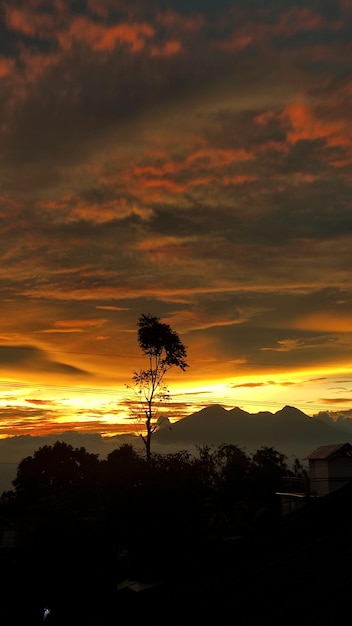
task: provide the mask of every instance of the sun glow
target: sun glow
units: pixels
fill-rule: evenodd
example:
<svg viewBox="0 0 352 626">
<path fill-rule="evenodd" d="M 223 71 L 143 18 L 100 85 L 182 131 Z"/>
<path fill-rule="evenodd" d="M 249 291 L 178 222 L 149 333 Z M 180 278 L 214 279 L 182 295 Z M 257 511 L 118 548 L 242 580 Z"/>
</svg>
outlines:
<svg viewBox="0 0 352 626">
<path fill-rule="evenodd" d="M 337 404 L 341 401 L 342 384 L 352 383 L 352 369 L 342 366 L 333 368 L 310 368 L 305 370 L 266 375 L 259 374 L 237 377 L 226 378 L 221 382 L 209 381 L 201 385 L 187 384 L 182 386 L 178 385 L 172 396 L 175 401 L 184 403 L 186 415 L 210 404 L 219 404 L 227 409 L 237 407 L 248 412 L 257 412 L 266 411 L 275 412 L 286 405 L 292 405 L 310 415 L 321 410 L 326 410 L 327 407 L 323 396 L 329 394 L 329 402 L 333 401 L 335 395 Z M 350 400 L 346 398 L 346 410 L 350 405 Z M 319 401 L 313 400 L 318 397 Z"/>
<path fill-rule="evenodd" d="M 352 383 L 352 368 L 341 367 L 330 368 L 310 368 L 306 370 L 265 374 L 226 377 L 222 380 L 210 379 L 199 381 L 187 379 L 187 375 L 171 378 L 169 384 L 169 400 L 160 406 L 160 414 L 175 422 L 212 404 L 219 404 L 228 410 L 237 407 L 251 413 L 266 411 L 276 412 L 286 405 L 292 405 L 309 415 L 326 410 L 335 404 L 341 411 L 350 407 L 352 395 L 348 393 Z M 76 386 L 45 384 L 40 385 L 18 380 L 1 380 L 0 385 L 0 414 L 1 418 L 0 439 L 17 434 L 34 434 L 38 435 L 63 432 L 69 430 L 94 432 L 106 437 L 126 433 L 140 434 L 143 427 L 143 418 L 137 417 L 133 407 L 132 393 L 123 386 Z"/>
</svg>

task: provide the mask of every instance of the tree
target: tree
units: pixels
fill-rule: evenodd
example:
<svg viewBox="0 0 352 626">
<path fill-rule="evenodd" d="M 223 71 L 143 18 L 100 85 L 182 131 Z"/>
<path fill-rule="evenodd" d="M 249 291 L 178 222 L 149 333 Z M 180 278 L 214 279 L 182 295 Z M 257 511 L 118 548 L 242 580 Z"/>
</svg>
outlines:
<svg viewBox="0 0 352 626">
<path fill-rule="evenodd" d="M 282 487 L 282 479 L 288 475 L 288 469 L 286 456 L 272 447 L 263 446 L 256 451 L 252 458 L 251 481 L 251 494 L 253 510 L 256 510 L 254 524 L 264 524 L 271 521 L 281 515 L 280 502 L 275 493 Z"/>
<path fill-rule="evenodd" d="M 273 447 L 263 446 L 253 455 L 253 461 L 257 474 L 262 476 L 265 481 L 268 488 L 272 488 L 273 490 L 279 487 L 282 477 L 286 475 L 288 470 L 286 460 L 286 456 L 275 449 Z"/>
<path fill-rule="evenodd" d="M 35 503 L 39 501 L 47 501 L 61 498 L 66 501 L 68 496 L 76 501 L 78 490 L 91 492 L 96 487 L 96 483 L 99 477 L 99 466 L 98 455 L 87 452 L 83 447 L 74 449 L 71 445 L 58 441 L 53 446 L 42 446 L 31 456 L 24 458 L 18 466 L 16 477 L 12 482 L 15 488 L 16 497 L 24 501 Z"/>
<path fill-rule="evenodd" d="M 159 426 L 159 407 L 169 396 L 169 392 L 164 380 L 167 373 L 172 367 L 177 367 L 184 371 L 188 366 L 185 360 L 187 355 L 186 350 L 177 333 L 167 324 L 161 322 L 159 317 L 149 314 L 142 314 L 138 321 L 138 342 L 141 350 L 148 360 L 148 368 L 133 372 L 134 389 L 139 401 L 139 413 L 145 420 L 146 434 L 141 434 L 146 450 L 146 458 L 149 463 L 151 456 L 151 442 L 152 436 Z"/>
</svg>

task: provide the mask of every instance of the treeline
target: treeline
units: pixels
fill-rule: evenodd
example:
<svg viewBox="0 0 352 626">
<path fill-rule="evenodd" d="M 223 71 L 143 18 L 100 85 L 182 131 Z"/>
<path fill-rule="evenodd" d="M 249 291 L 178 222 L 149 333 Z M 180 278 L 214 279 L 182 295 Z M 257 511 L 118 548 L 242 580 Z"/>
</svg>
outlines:
<svg viewBox="0 0 352 626">
<path fill-rule="evenodd" d="M 108 549 L 116 555 L 122 550 L 130 554 L 130 567 L 137 570 L 152 567 L 162 559 L 172 559 L 186 549 L 193 549 L 210 539 L 249 533 L 253 528 L 266 523 L 278 514 L 278 500 L 274 493 L 279 490 L 283 476 L 302 474 L 302 468 L 297 461 L 293 469 L 289 469 L 285 456 L 272 448 L 264 447 L 251 455 L 235 445 L 207 446 L 197 449 L 197 455 L 184 451 L 165 455 L 153 454 L 149 462 L 130 445 L 123 445 L 109 454 L 106 460 L 99 460 L 98 455 L 89 453 L 83 448 L 75 448 L 58 440 L 54 446 L 45 446 L 20 462 L 11 492 L 5 492 L 2 497 L 2 515 L 17 521 L 18 541 L 28 545 L 45 540 L 50 544 L 75 538 L 76 543 L 84 542 L 87 533 L 91 535 L 91 542 L 106 543 Z"/>
<path fill-rule="evenodd" d="M 198 558 L 212 543 L 236 536 L 248 534 L 270 523 L 280 515 L 279 502 L 276 493 L 280 488 L 282 478 L 301 474 L 302 468 L 297 460 L 293 469 L 289 469 L 285 456 L 272 448 L 264 447 L 251 455 L 234 445 L 208 446 L 198 448 L 195 456 L 186 451 L 165 455 L 153 454 L 148 461 L 130 445 L 121 445 L 103 460 L 85 450 L 57 441 L 54 446 L 45 446 L 20 462 L 12 490 L 1 497 L 0 518 L 2 528 L 12 528 L 16 534 L 16 560 L 8 566 L 2 583 L 11 599 L 13 591 L 21 594 L 23 606 L 37 597 L 38 604 L 58 602 L 74 593 L 88 607 L 90 598 L 115 598 L 117 583 L 126 578 L 145 580 L 155 579 L 177 569 L 183 570 L 184 564 Z"/>
</svg>

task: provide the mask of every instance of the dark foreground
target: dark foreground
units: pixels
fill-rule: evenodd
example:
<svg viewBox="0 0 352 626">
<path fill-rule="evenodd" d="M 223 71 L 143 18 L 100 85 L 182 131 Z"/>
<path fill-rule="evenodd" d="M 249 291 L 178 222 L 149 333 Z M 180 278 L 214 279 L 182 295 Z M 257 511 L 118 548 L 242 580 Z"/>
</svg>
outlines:
<svg viewBox="0 0 352 626">
<path fill-rule="evenodd" d="M 214 621 L 220 625 L 252 626 L 273 625 L 288 626 L 333 626 L 342 621 L 349 612 L 352 583 L 352 490 L 350 486 L 322 499 L 308 502 L 305 508 L 243 538 L 231 538 L 226 541 L 210 542 L 196 553 L 183 555 L 176 564 L 166 562 L 154 575 L 137 580 L 138 585 L 126 584 L 125 573 L 114 567 L 100 567 L 96 559 L 73 553 L 56 564 L 52 563 L 50 554 L 37 558 L 31 552 L 14 555 L 12 550 L 1 552 L 1 589 L 0 626 L 38 626 L 42 624 L 96 626 L 145 623 L 160 624 L 199 624 Z M 51 610 L 44 620 L 44 608 Z"/>
</svg>

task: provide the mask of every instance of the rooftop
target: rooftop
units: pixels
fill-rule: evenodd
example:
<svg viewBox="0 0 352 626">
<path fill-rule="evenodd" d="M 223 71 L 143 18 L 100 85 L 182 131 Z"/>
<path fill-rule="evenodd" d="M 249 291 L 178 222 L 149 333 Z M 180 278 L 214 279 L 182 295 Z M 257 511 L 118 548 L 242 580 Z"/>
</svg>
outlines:
<svg viewBox="0 0 352 626">
<path fill-rule="evenodd" d="M 336 444 L 323 445 L 319 447 L 306 456 L 304 460 L 310 460 L 326 459 L 333 456 L 352 456 L 352 445 L 349 443 L 342 443 Z"/>
</svg>

